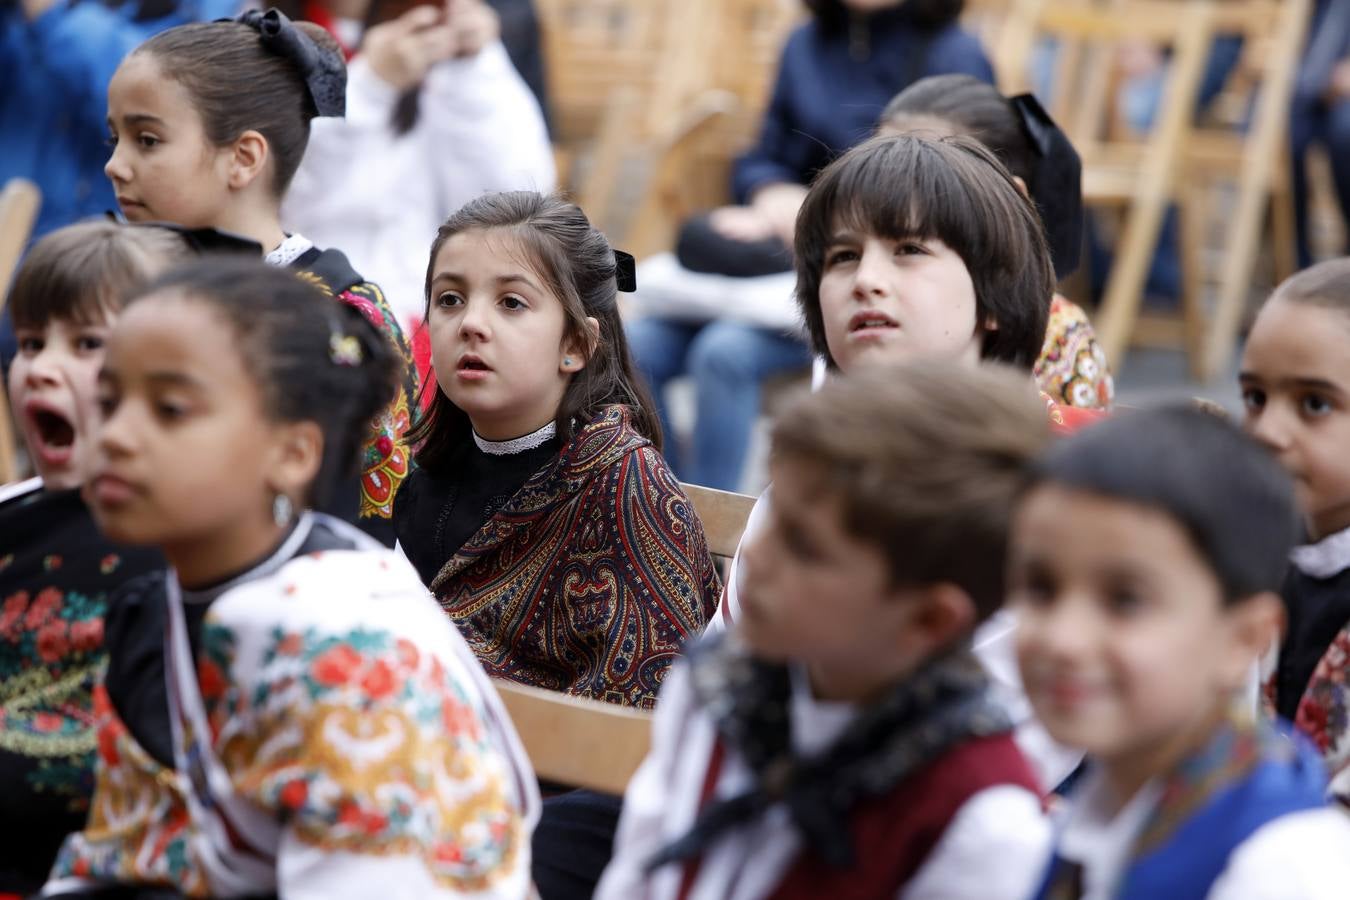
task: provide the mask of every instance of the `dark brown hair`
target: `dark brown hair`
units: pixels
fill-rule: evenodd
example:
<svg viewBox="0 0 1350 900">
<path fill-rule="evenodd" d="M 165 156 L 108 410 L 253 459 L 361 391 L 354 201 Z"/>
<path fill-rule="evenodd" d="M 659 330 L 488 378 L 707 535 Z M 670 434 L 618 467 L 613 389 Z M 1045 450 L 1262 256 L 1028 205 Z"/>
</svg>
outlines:
<svg viewBox="0 0 1350 900">
<path fill-rule="evenodd" d="M 220 258 L 199 260 L 168 272 L 127 300 L 129 304 L 157 296 L 175 295 L 208 305 L 233 332 L 239 352 L 262 397 L 264 415 L 275 422 L 313 421 L 321 427 L 324 439 L 322 464 L 306 497 L 312 506 L 327 506 L 334 488 L 358 473 L 364 445 L 369 436 L 369 421 L 388 405 L 394 394 L 402 362 L 390 341 L 356 308 L 328 296 L 289 269 L 274 267 L 256 259 Z M 355 342 L 346 359 L 335 359 L 335 348 Z"/>
<path fill-rule="evenodd" d="M 274 164 L 271 188 L 276 198 L 283 196 L 302 160 L 310 134 L 310 121 L 317 113 L 303 77 L 295 63 L 263 45 L 257 29 L 235 20 L 182 25 L 164 31 L 141 44 L 133 53 L 153 57 L 163 75 L 184 86 L 203 122 L 207 139 L 217 146 L 227 146 L 247 130 L 259 131 L 267 141 Z M 296 22 L 293 26 L 304 31 L 324 53 L 341 58 L 341 50 L 325 29 L 310 22 Z"/>
<path fill-rule="evenodd" d="M 190 256 L 189 246 L 181 236 L 165 228 L 123 225 L 109 221 L 90 221 L 61 228 L 43 237 L 33 247 L 18 270 L 9 293 L 8 306 L 14 327 L 21 329 L 38 329 L 55 319 L 86 325 L 99 324 L 121 309 L 125 297 L 160 271 Z"/>
<path fill-rule="evenodd" d="M 528 191 L 486 194 L 465 205 L 441 226 L 431 248 L 425 284 L 427 313 L 432 302 L 431 287 L 437 255 L 447 240 L 464 231 L 498 229 L 517 239 L 550 293 L 562 304 L 566 317 L 565 336 L 590 348 L 586 366 L 570 379 L 555 418 L 558 437 L 565 446 L 576 430 L 596 417 L 604 406 L 616 404 L 628 406 L 634 429 L 660 448 L 661 432 L 652 401 L 635 372 L 618 308 L 615 254 L 604 234 L 592 226 L 580 208 L 559 198 Z M 432 378 L 421 389 L 436 391 L 427 413 L 409 434 L 418 464 L 434 472 L 447 464 L 452 453 L 468 440 L 471 426 L 467 415 L 452 403 Z M 599 322 L 599 338 L 594 344 L 585 318 L 593 317 Z"/>
<path fill-rule="evenodd" d="M 1287 300 L 1350 313 L 1350 257 L 1328 260 L 1297 273 L 1284 281 L 1278 286 L 1268 302 Z"/>
<path fill-rule="evenodd" d="M 991 151 L 971 137 L 928 138 L 916 135 L 880 136 L 858 145 L 824 169 L 810 189 L 797 217 L 794 247 L 798 274 L 796 295 L 814 350 L 835 367 L 825 336 L 819 294 L 826 253 L 838 229 L 846 227 L 892 240 L 937 238 L 960 256 L 974 285 L 977 321 L 994 320 L 998 328 L 984 331 L 981 357 L 1030 370 L 1041 350 L 1056 282 L 1040 215 Z"/>
<path fill-rule="evenodd" d="M 918 360 L 828 380 L 819 392 L 801 396 L 784 409 L 772 426 L 773 455 L 803 461 L 821 472 L 822 488 L 841 503 L 844 529 L 855 538 L 877 545 L 888 560 L 895 585 L 920 586 L 948 582 L 963 588 L 975 605 L 978 619 L 984 619 L 1002 604 L 1010 508 L 1035 458 L 1048 442 L 1049 424 L 1045 406 L 1024 373 L 997 365 L 966 366 L 952 360 Z"/>
</svg>

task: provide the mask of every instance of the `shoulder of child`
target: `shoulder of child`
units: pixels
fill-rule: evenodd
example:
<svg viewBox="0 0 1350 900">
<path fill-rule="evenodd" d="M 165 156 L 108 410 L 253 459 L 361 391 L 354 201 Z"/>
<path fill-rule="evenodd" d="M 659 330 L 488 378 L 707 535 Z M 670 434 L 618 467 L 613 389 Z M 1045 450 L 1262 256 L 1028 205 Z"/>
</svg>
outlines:
<svg viewBox="0 0 1350 900">
<path fill-rule="evenodd" d="M 1337 807 L 1326 807 L 1285 815 L 1261 827 L 1234 850 L 1226 869 L 1210 890 L 1207 900 L 1330 900 L 1344 897 L 1350 883 L 1350 814 Z"/>
<path fill-rule="evenodd" d="M 906 900 L 966 898 L 1021 900 L 1032 896 L 1051 855 L 1052 829 L 1038 796 L 1025 787 L 1000 783 L 976 792 L 960 807 L 921 868 L 898 895 Z"/>
</svg>

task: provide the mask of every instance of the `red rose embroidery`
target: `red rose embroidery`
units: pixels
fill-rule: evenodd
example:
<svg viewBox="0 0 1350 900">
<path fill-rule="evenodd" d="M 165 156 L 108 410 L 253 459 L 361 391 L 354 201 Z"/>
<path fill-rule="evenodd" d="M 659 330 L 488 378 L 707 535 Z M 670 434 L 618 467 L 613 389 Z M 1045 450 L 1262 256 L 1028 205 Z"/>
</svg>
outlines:
<svg viewBox="0 0 1350 900">
<path fill-rule="evenodd" d="M 72 623 L 70 630 L 70 640 L 76 650 L 85 651 L 92 651 L 101 645 L 103 638 L 103 622 L 100 618 Z"/>
<path fill-rule="evenodd" d="M 377 660 L 369 669 L 361 680 L 361 687 L 369 698 L 377 700 L 383 699 L 393 693 L 397 685 L 397 681 L 391 668 L 382 660 Z"/>
<path fill-rule="evenodd" d="M 66 623 L 58 618 L 44 624 L 37 633 L 37 652 L 44 662 L 51 663 L 56 662 L 69 652 L 70 645 Z"/>
<path fill-rule="evenodd" d="M 307 801 L 308 787 L 306 780 L 296 778 L 290 781 L 283 787 L 279 796 L 282 804 L 286 809 L 297 810 L 303 807 Z"/>
<path fill-rule="evenodd" d="M 5 599 L 3 607 L 0 611 L 0 634 L 11 640 L 17 640 L 19 636 L 19 627 L 23 619 L 28 606 L 29 598 L 27 591 L 20 591 Z"/>
<path fill-rule="evenodd" d="M 207 660 L 202 660 L 198 666 L 198 672 L 199 688 L 204 699 L 216 699 L 224 694 L 226 687 L 226 682 L 219 668 L 213 663 Z"/>
<path fill-rule="evenodd" d="M 46 712 L 38 713 L 34 716 L 33 723 L 35 730 L 44 733 L 51 733 L 61 730 L 64 723 L 62 717 L 53 713 Z"/>
<path fill-rule="evenodd" d="M 404 638 L 399 638 L 396 642 L 396 651 L 401 665 L 410 670 L 415 670 L 419 664 L 420 655 L 416 645 Z"/>
<path fill-rule="evenodd" d="M 328 686 L 335 686 L 347 683 L 362 663 L 361 655 L 348 645 L 342 644 L 324 652 L 315 659 L 313 668 L 314 678 L 321 684 Z"/>
<path fill-rule="evenodd" d="M 25 617 L 25 626 L 31 630 L 39 628 L 58 611 L 61 604 L 62 596 L 61 592 L 54 588 L 49 587 L 38 593 L 29 608 Z"/>
</svg>

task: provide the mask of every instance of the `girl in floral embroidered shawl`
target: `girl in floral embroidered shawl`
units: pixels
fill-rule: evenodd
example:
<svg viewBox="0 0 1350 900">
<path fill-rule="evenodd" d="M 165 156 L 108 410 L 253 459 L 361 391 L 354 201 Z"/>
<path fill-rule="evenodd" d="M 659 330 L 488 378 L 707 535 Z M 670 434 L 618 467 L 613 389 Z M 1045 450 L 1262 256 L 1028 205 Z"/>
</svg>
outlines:
<svg viewBox="0 0 1350 900">
<path fill-rule="evenodd" d="M 307 511 L 356 473 L 367 423 L 393 395 L 398 364 L 395 349 L 359 310 L 326 300 L 312 285 L 278 268 L 247 262 L 206 262 L 170 274 L 133 299 L 111 338 L 100 384 L 101 423 L 88 493 L 98 525 L 111 540 L 158 547 L 172 568 L 129 584 L 111 602 L 106 624 L 108 675 L 95 694 L 99 759 L 89 822 L 63 846 L 43 895 L 91 897 L 125 885 L 165 887 L 188 897 L 292 896 L 521 898 L 530 892 L 530 835 L 538 808 L 537 787 L 505 713 L 466 645 L 400 556 L 339 519 Z"/>
<path fill-rule="evenodd" d="M 524 683 L 628 705 L 651 706 L 668 667 L 684 640 L 703 629 L 720 590 L 700 522 L 659 452 L 660 428 L 646 392 L 635 378 L 619 315 L 616 290 L 631 287 L 631 258 L 615 252 L 575 205 L 531 192 L 490 194 L 465 206 L 442 226 L 433 245 L 427 279 L 427 312 L 437 390 L 426 417 L 411 435 L 419 468 L 401 490 L 395 506 L 395 526 L 401 545 L 490 674 Z"/>
</svg>

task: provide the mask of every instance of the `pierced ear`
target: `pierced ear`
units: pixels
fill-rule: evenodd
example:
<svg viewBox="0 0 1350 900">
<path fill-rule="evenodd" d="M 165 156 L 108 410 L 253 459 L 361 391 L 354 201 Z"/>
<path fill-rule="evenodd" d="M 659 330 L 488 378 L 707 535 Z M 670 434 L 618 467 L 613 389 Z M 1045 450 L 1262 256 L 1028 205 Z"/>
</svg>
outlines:
<svg viewBox="0 0 1350 900">
<path fill-rule="evenodd" d="M 270 156 L 270 146 L 266 138 L 255 130 L 247 130 L 236 139 L 232 146 L 228 163 L 228 184 L 231 189 L 240 190 L 246 188 L 265 173 Z"/>
<path fill-rule="evenodd" d="M 1245 684 L 1252 665 L 1279 640 L 1285 623 L 1284 605 L 1278 595 L 1272 592 L 1264 592 L 1239 599 L 1227 608 L 1226 613 L 1229 618 L 1230 646 L 1225 656 L 1222 676 L 1225 682 L 1222 687 L 1236 690 Z"/>
<path fill-rule="evenodd" d="M 321 427 L 312 420 L 279 425 L 274 432 L 271 449 L 270 481 L 272 489 L 296 500 L 303 498 L 307 495 L 309 487 L 317 476 L 323 459 L 324 438 Z"/>
<path fill-rule="evenodd" d="M 570 335 L 563 341 L 560 369 L 563 373 L 572 374 L 580 371 L 586 367 L 590 357 L 598 346 L 600 339 L 600 325 L 596 317 L 585 317 L 586 333 L 583 340 L 578 336 Z"/>
</svg>

